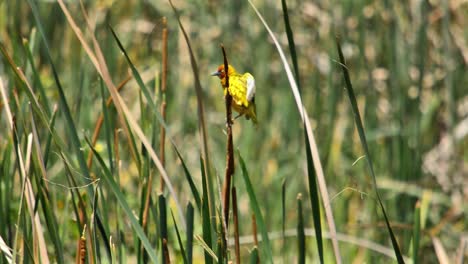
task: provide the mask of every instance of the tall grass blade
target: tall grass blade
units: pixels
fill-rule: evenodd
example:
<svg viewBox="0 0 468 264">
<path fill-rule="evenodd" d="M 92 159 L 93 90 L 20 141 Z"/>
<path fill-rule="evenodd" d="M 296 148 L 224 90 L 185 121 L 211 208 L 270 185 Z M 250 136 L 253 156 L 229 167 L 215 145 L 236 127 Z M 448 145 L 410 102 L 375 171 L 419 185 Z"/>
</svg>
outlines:
<svg viewBox="0 0 468 264">
<path fill-rule="evenodd" d="M 162 126 L 166 129 L 168 129 L 168 127 L 164 119 L 160 113 L 159 110 L 154 101 L 154 97 L 144 83 L 142 78 L 132 61 L 128 55 L 124 47 L 113 28 L 109 26 L 109 28 L 120 50 L 123 54 L 131 70 L 132 74 L 140 89 L 145 97 L 146 101 L 149 105 L 151 109 L 153 114 L 155 114 Z"/>
<path fill-rule="evenodd" d="M 419 252 L 420 235 L 421 227 L 421 204 L 419 200 L 416 202 L 414 214 L 413 231 L 413 236 L 412 241 L 413 239 L 412 248 L 412 256 L 413 264 L 418 264 L 419 262 L 419 256 L 418 258 Z"/>
<path fill-rule="evenodd" d="M 187 263 L 192 264 L 193 260 L 193 244 L 194 224 L 194 210 L 193 206 L 191 202 L 189 202 L 187 206 L 186 214 L 187 224 L 187 228 L 186 235 L 187 239 L 186 244 L 186 250 L 187 254 L 186 259 L 187 259 Z"/>
<path fill-rule="evenodd" d="M 194 53 L 187 33 L 180 19 L 180 16 L 177 10 L 173 4 L 171 0 L 168 0 L 171 6 L 178 22 L 180 28 L 183 34 L 183 36 L 188 48 L 190 57 L 190 61 L 193 73 L 194 81 L 194 85 L 197 99 L 197 103 L 199 126 L 199 130 L 201 138 L 203 159 L 205 163 L 205 168 L 210 176 L 210 171 L 208 139 L 208 133 L 206 127 L 203 99 L 203 95 L 201 83 L 199 77 L 199 72 L 198 65 L 196 61 Z M 213 194 L 212 190 L 210 190 L 210 194 Z M 212 213 L 215 208 L 211 208 Z M 213 185 L 209 182 L 210 186 Z M 210 204 L 211 206 L 215 204 Z M 209 188 L 212 189 L 212 187 Z"/>
<path fill-rule="evenodd" d="M 174 223 L 174 227 L 176 232 L 177 238 L 181 252 L 183 260 L 183 262 L 187 264 L 189 263 L 187 257 L 183 244 L 179 230 L 173 213 L 171 209 L 171 213 L 172 219 Z"/>
<path fill-rule="evenodd" d="M 208 131 L 206 127 L 206 123 L 203 99 L 203 91 L 200 80 L 199 75 L 199 70 L 197 62 L 190 41 L 189 37 L 181 21 L 179 13 L 173 4 L 171 0 L 168 0 L 172 8 L 179 25 L 180 30 L 181 30 L 190 55 L 190 62 L 192 69 L 194 80 L 194 86 L 196 95 L 197 103 L 198 124 L 201 144 L 202 144 L 202 154 L 204 165 L 206 171 L 208 182 L 207 180 L 209 194 L 206 198 L 207 200 L 208 198 L 210 214 L 215 216 L 214 186 L 213 181 L 214 177 L 211 169 L 211 163 L 209 153 L 208 135 Z"/>
<path fill-rule="evenodd" d="M 261 213 L 260 207 L 257 201 L 256 195 L 251 182 L 249 178 L 248 172 L 244 161 L 239 152 L 238 151 L 238 155 L 240 162 L 242 173 L 243 178 L 249 198 L 250 205 L 255 214 L 256 219 L 258 224 L 258 227 L 262 236 L 262 249 L 263 255 L 262 259 L 267 263 L 273 263 L 273 256 L 271 244 L 268 235 L 267 227 L 266 227 L 264 219 Z"/>
<path fill-rule="evenodd" d="M 366 138 L 360 115 L 356 99 L 353 88 L 351 82 L 348 69 L 344 58 L 339 39 L 337 37 L 336 43 L 340 61 L 340 65 L 342 69 L 349 98 L 353 112 L 356 125 L 361 143 L 365 153 L 368 166 L 372 179 L 373 185 L 379 205 L 384 216 L 387 228 L 398 263 L 405 263 L 403 258 L 395 236 L 392 229 L 386 212 L 378 190 L 376 178 L 374 171 L 372 160 L 368 147 Z"/>
<path fill-rule="evenodd" d="M 317 185 L 316 182 L 316 173 L 312 157 L 311 151 L 309 147 L 310 145 L 309 139 L 305 134 L 304 139 L 305 137 L 306 155 L 307 159 L 308 179 L 309 195 L 311 203 L 316 237 L 317 247 L 319 255 L 320 262 L 324 263 L 323 241 L 321 225 L 320 208 L 320 204 Z"/>
<path fill-rule="evenodd" d="M 286 244 L 285 229 L 286 231 L 286 179 L 284 179 L 282 185 L 282 193 L 281 197 L 282 209 L 282 248 L 283 262 L 285 262 Z"/>
<path fill-rule="evenodd" d="M 107 148 L 106 146 L 109 162 L 108 160 L 111 173 L 114 173 L 114 167 L 113 156 L 112 145 L 113 147 L 112 140 L 112 135 L 113 127 L 112 129 L 109 113 L 108 107 L 106 105 L 105 88 L 102 79 L 100 79 L 100 85 L 101 96 L 102 106 L 104 125 L 104 131 Z"/>
<path fill-rule="evenodd" d="M 213 246 L 212 237 L 214 237 L 214 234 L 212 234 L 212 228 L 211 217 L 209 207 L 208 193 L 207 178 L 202 158 L 200 158 L 200 164 L 202 172 L 202 182 L 203 194 L 201 202 L 202 202 L 202 212 L 201 210 L 202 218 L 202 225 L 203 239 L 206 244 L 211 248 Z M 204 254 L 205 258 L 205 263 L 208 264 L 212 263 L 212 259 L 210 256 L 209 251 L 205 250 Z"/>
<path fill-rule="evenodd" d="M 317 187 L 316 180 L 317 177 L 312 158 L 312 154 L 310 148 L 310 143 L 306 133 L 304 134 L 305 138 L 306 156 L 307 160 L 308 176 L 309 194 L 312 207 L 312 212 L 313 216 L 316 235 L 317 247 L 319 255 L 320 262 L 324 263 L 323 243 L 321 223 L 320 212 L 320 203 L 318 193 L 320 191 Z M 289 18 L 287 5 L 286 0 L 282 0 L 282 5 L 283 15 L 288 42 L 288 45 L 290 50 L 291 58 L 295 73 L 296 81 L 299 92 L 301 91 L 300 78 L 299 68 L 297 60 L 297 56 L 293 32 L 291 28 Z M 306 125 L 304 122 L 304 131 L 308 131 Z"/>
<path fill-rule="evenodd" d="M 306 248 L 306 242 L 304 228 L 304 224 L 302 206 L 302 196 L 300 193 L 297 197 L 297 202 L 298 220 L 297 229 L 298 249 L 298 263 L 301 264 L 305 264 Z M 321 258 L 321 262 L 323 263 L 323 261 Z"/>
<path fill-rule="evenodd" d="M 210 260 L 209 263 L 213 263 L 214 260 L 217 264 L 218 262 L 218 258 L 216 254 L 215 253 L 206 242 L 206 241 L 202 240 L 204 239 L 198 235 L 195 235 L 195 239 L 199 242 L 201 246 L 204 250 L 205 253 L 208 254 L 209 260 Z M 207 259 L 205 255 L 205 262 L 203 263 L 207 263 L 206 260 Z"/>
<path fill-rule="evenodd" d="M 282 7 L 283 15 L 285 26 L 288 42 L 288 44 L 290 51 L 291 58 L 295 73 L 295 77 L 297 85 L 299 89 L 299 91 L 301 90 L 300 79 L 299 69 L 298 65 L 297 56 L 294 38 L 292 29 L 290 24 L 288 10 L 286 0 L 282 0 L 281 3 L 282 3 Z"/>
<path fill-rule="evenodd" d="M 51 114 L 50 104 L 46 95 L 46 93 L 41 80 L 38 73 L 35 65 L 34 62 L 33 56 L 31 51 L 33 47 L 32 42 L 30 45 L 28 41 L 24 41 L 24 49 L 31 68 L 35 83 L 40 95 L 40 100 L 44 103 L 40 105 L 43 106 L 48 116 L 52 115 Z"/>
<path fill-rule="evenodd" d="M 161 255 L 161 259 L 162 259 L 164 263 L 169 263 L 168 255 L 169 255 L 167 243 L 168 243 L 168 236 L 167 221 L 167 217 L 166 200 L 163 194 L 158 195 L 159 216 L 159 218 L 160 236 L 162 248 Z"/>
<path fill-rule="evenodd" d="M 283 51 L 278 41 L 263 17 L 254 5 L 251 0 L 247 0 L 263 24 L 272 39 L 279 54 L 289 82 L 291 90 L 294 96 L 299 113 L 305 126 L 306 136 L 308 137 L 310 150 L 312 154 L 312 158 L 316 172 L 319 189 L 321 194 L 326 217 L 334 251 L 335 255 L 335 259 L 338 264 L 341 264 L 341 257 L 337 238 L 336 237 L 336 228 L 327 188 L 318 150 L 308 115 L 302 102 L 298 87 Z"/>
</svg>

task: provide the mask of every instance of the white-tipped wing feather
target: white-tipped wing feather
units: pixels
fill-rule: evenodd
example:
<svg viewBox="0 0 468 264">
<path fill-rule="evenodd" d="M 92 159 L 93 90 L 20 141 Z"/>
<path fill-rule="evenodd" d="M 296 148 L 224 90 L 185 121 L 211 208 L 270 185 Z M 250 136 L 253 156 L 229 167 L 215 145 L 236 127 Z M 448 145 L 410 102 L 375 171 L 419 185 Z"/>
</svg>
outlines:
<svg viewBox="0 0 468 264">
<path fill-rule="evenodd" d="M 248 101 L 251 102 L 253 99 L 255 95 L 255 89 L 256 91 L 255 84 L 255 80 L 253 76 L 249 74 L 247 77 L 246 81 L 247 83 L 247 91 L 246 96 Z"/>
</svg>

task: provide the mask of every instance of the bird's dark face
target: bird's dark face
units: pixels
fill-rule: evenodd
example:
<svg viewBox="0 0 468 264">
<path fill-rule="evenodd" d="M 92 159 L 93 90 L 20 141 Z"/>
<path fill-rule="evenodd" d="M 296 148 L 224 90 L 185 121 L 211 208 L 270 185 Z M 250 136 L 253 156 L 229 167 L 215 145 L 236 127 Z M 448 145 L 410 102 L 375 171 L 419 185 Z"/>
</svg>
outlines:
<svg viewBox="0 0 468 264">
<path fill-rule="evenodd" d="M 214 72 L 210 75 L 214 76 L 218 76 L 220 79 L 224 79 L 225 77 L 224 64 L 220 65 L 217 69 L 218 70 Z"/>
</svg>

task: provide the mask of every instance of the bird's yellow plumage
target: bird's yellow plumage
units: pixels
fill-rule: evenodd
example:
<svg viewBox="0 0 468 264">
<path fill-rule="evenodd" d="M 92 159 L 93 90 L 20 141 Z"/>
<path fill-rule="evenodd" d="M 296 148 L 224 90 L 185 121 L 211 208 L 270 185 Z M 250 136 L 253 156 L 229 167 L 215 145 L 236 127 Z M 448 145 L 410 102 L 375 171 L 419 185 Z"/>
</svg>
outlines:
<svg viewBox="0 0 468 264">
<path fill-rule="evenodd" d="M 257 125 L 256 109 L 255 104 L 255 82 L 254 78 L 250 73 L 246 73 L 242 74 L 237 73 L 234 67 L 228 64 L 228 69 L 229 87 L 226 87 L 226 76 L 223 64 L 218 67 L 217 71 L 212 74 L 213 76 L 217 76 L 220 78 L 222 86 L 224 89 L 224 95 L 228 92 L 232 97 L 233 101 L 231 105 L 232 108 L 239 113 L 238 117 L 244 115 L 247 119 L 251 119 Z"/>
</svg>

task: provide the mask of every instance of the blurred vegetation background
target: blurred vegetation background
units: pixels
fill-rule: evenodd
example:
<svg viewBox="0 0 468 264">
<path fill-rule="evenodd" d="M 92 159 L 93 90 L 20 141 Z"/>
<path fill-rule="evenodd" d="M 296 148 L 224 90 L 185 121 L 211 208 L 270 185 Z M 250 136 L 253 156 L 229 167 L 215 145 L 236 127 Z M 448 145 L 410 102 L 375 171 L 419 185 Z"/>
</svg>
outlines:
<svg viewBox="0 0 468 264">
<path fill-rule="evenodd" d="M 419 250 L 415 259 L 421 263 L 443 263 L 445 253 L 450 264 L 468 258 L 468 73 L 468 2 L 462 0 L 360 1 L 287 1 L 291 26 L 297 50 L 302 99 L 311 120 L 323 167 L 337 231 L 349 239 L 339 244 L 344 263 L 393 263 L 393 251 L 375 197 L 363 150 L 360 145 L 336 52 L 335 36 L 339 36 L 363 120 L 382 198 L 403 256 L 412 257 L 416 211 L 420 222 Z M 49 207 L 38 203 L 33 206 L 43 226 L 47 254 L 52 262 L 74 261 L 83 227 L 78 224 L 80 195 L 90 217 L 95 207 L 100 207 L 104 229 L 119 252 L 111 256 L 106 255 L 106 241 L 100 232 L 93 245 L 98 257 L 87 257 L 89 261 L 131 263 L 140 261 L 138 238 L 120 204 L 104 181 L 99 163 L 95 160 L 89 170 L 92 178 L 87 178 L 72 147 L 73 141 L 69 134 L 70 122 L 66 117 L 48 56 L 49 51 L 64 93 L 84 157 L 91 151 L 85 139 L 91 137 L 109 93 L 58 3 L 54 1 L 0 1 L 0 41 L 4 50 L 0 65 L 0 75 L 18 132 L 12 133 L 4 99 L 0 103 L 0 237 L 23 263 L 35 259 L 35 237 L 23 197 L 23 183 L 16 146 L 27 154 L 28 135 L 37 129 L 31 159 L 31 168 L 27 170 L 37 202 L 45 196 Z M 223 61 L 220 44 L 224 44 L 230 63 L 240 72 L 249 72 L 255 76 L 258 128 L 242 117 L 234 121 L 234 145 L 245 161 L 268 231 L 278 236 L 271 238 L 275 262 L 296 261 L 298 257 L 295 232 L 281 239 L 283 212 L 281 204 L 283 182 L 285 187 L 284 228 L 295 231 L 298 221 L 296 195 L 309 195 L 303 126 L 279 55 L 264 27 L 247 1 L 174 1 L 197 61 L 208 136 L 208 150 L 217 202 L 224 175 L 226 147 L 224 98 L 219 79 L 209 76 Z M 121 1 L 82 1 L 115 85 L 131 77 L 120 93 L 155 150 L 159 150 L 161 128 L 139 87 L 108 26 L 113 28 L 158 107 L 163 100 L 161 90 L 163 17 L 167 18 L 168 37 L 167 106 L 167 133 L 165 167 L 181 206 L 195 202 L 181 163 L 169 140 L 177 146 L 198 189 L 202 189 L 200 161 L 202 147 L 194 77 L 188 49 L 174 13 L 167 1 Z M 111 125 L 117 132 L 101 132 L 95 148 L 108 165 L 118 167 L 112 173 L 119 185 L 119 192 L 138 218 L 142 210 L 149 174 L 153 174 L 151 211 L 147 234 L 159 255 L 157 198 L 160 188 L 159 173 L 147 157 L 139 140 L 135 138 L 138 159 L 124 133 L 115 108 L 110 107 L 107 114 Z M 252 1 L 269 24 L 285 51 L 289 52 L 281 1 Z M 234 183 L 238 190 L 239 230 L 241 237 L 252 238 L 251 209 L 237 159 Z M 50 121 L 36 117 L 36 129 L 31 125 L 36 114 L 26 87 L 5 54 L 23 71 L 41 105 L 48 111 L 60 107 L 53 121 L 54 133 L 45 125 Z M 307 239 L 306 258 L 310 263 L 318 263 L 309 198 L 303 200 L 303 208 Z M 66 5 L 88 43 L 93 45 L 79 1 L 67 1 Z M 169 251 L 172 262 L 184 262 L 170 216 Z M 325 263 L 335 262 L 331 243 L 325 238 Z M 203 262 L 203 247 L 194 241 L 194 263 Z M 241 244 L 241 256 L 247 262 L 253 242 Z M 196 213 L 194 235 L 202 235 L 200 214 Z M 164 194 L 180 225 L 174 201 L 165 190 Z M 369 246 L 372 241 L 389 252 L 389 256 Z M 41 22 L 48 50 L 38 30 L 37 19 Z M 0 263 L 6 263 L 8 250 L 2 248 Z M 100 198 L 90 197 L 87 188 L 94 189 Z M 55 219 L 56 232 L 51 231 L 50 219 Z M 63 258 L 55 257 L 61 247 Z M 47 195 L 42 191 L 47 184 Z"/>
</svg>

